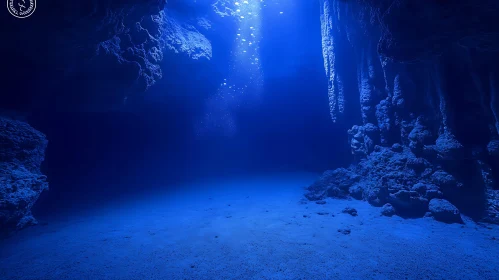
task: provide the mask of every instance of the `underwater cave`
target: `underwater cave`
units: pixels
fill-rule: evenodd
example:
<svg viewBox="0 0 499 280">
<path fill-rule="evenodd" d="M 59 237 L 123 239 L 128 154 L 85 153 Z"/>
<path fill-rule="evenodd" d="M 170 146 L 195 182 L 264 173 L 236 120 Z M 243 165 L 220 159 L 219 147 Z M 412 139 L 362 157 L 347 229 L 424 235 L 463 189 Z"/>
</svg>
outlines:
<svg viewBox="0 0 499 280">
<path fill-rule="evenodd" d="M 156 0 L 62 1 L 8 0 L 2 18 L 3 81 L 0 99 L 0 279 L 461 279 L 497 279 L 499 270 L 499 226 L 499 2 L 495 0 L 474 1 L 348 0 Z"/>
</svg>

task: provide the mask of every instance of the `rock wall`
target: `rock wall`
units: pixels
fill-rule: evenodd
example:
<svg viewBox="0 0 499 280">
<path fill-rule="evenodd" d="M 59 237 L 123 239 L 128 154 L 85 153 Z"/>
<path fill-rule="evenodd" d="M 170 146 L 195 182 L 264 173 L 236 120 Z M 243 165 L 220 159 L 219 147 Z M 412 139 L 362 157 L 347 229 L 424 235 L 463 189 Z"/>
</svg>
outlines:
<svg viewBox="0 0 499 280">
<path fill-rule="evenodd" d="M 53 1 L 49 3 L 40 3 L 35 15 L 23 21 L 9 16 L 1 18 L 3 25 L 7 26 L 5 37 L 10 39 L 0 46 L 3 52 L 10 55 L 5 59 L 4 76 L 14 84 L 23 83 L 23 89 L 12 103 L 12 96 L 0 99 L 3 107 L 19 111 L 47 110 L 70 111 L 104 111 L 122 107 L 129 99 L 142 94 L 161 79 L 169 77 L 164 74 L 165 67 L 178 67 L 177 55 L 183 63 L 194 61 L 205 61 L 211 59 L 212 53 L 211 44 L 207 36 L 212 23 L 206 18 L 214 13 L 209 4 L 202 4 L 195 1 L 133 0 L 87 1 L 79 0 L 70 2 L 64 1 Z"/>
<path fill-rule="evenodd" d="M 32 17 L 22 20 L 7 15 L 0 20 L 4 26 L 9 26 L 4 35 L 8 39 L 0 47 L 7 55 L 4 60 L 3 77 L 10 82 L 5 84 L 3 92 L 11 94 L 0 95 L 1 109 L 23 112 L 105 111 L 121 109 L 135 97 L 140 98 L 142 94 L 161 79 L 177 79 L 178 76 L 168 77 L 173 72 L 183 72 L 187 69 L 198 69 L 199 64 L 210 61 L 213 53 L 210 36 L 235 27 L 233 13 L 220 8 L 229 4 L 228 0 L 128 0 L 78 1 L 53 1 L 49 3 L 41 3 Z M 8 232 L 36 223 L 30 211 L 42 191 L 48 188 L 45 176 L 41 174 L 40 167 L 47 142 L 44 135 L 23 122 L 0 117 L 0 232 Z M 166 86 L 163 94 L 170 94 Z M 182 78 L 191 78 L 192 72 Z"/>
<path fill-rule="evenodd" d="M 44 175 L 40 172 L 40 167 L 44 159 L 45 150 L 48 142 L 44 134 L 40 133 L 24 122 L 0 117 L 0 230 L 0 234 L 6 234 L 13 230 L 18 230 L 30 225 L 37 224 L 31 213 L 31 209 L 41 193 L 48 188 L 48 184 Z"/>
<path fill-rule="evenodd" d="M 462 212 L 478 220 L 499 223 L 498 156 L 498 115 L 497 82 L 499 75 L 499 21 L 492 13 L 499 11 L 499 3 L 492 1 L 478 2 L 466 1 L 426 1 L 416 4 L 408 0 L 384 1 L 361 0 L 355 1 L 321 0 L 321 14 L 325 68 L 329 81 L 330 110 L 333 121 L 359 120 L 348 132 L 355 164 L 349 168 L 325 173 L 322 179 L 309 188 L 308 199 L 320 199 L 326 196 L 351 196 L 369 201 L 372 205 L 381 206 L 389 202 L 399 215 L 422 216 L 437 203 L 452 203 Z M 433 209 L 448 209 L 448 207 L 433 207 Z M 358 178 L 344 182 L 345 178 Z M 440 199 L 433 204 L 432 199 Z"/>
</svg>

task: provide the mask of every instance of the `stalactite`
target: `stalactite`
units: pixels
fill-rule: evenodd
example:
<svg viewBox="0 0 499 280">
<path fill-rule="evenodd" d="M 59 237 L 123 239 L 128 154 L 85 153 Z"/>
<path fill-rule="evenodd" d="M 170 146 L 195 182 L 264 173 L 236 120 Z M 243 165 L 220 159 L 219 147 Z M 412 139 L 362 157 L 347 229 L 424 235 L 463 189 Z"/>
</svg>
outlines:
<svg viewBox="0 0 499 280">
<path fill-rule="evenodd" d="M 497 81 L 497 74 L 491 71 L 488 78 L 489 78 L 490 94 L 490 108 L 495 118 L 495 127 L 497 132 L 499 132 L 499 97 Z"/>
<path fill-rule="evenodd" d="M 372 89 L 371 84 L 369 80 L 369 76 L 368 69 L 369 68 L 367 55 L 368 49 L 367 51 L 364 47 L 361 51 L 360 60 L 357 67 L 359 68 L 359 83 L 360 103 L 361 107 L 362 119 L 364 124 L 374 122 L 374 110 L 372 102 Z"/>
<path fill-rule="evenodd" d="M 397 73 L 393 79 L 393 91 L 388 91 L 392 93 L 391 95 L 392 107 L 393 105 L 396 121 L 396 123 L 400 123 L 402 120 L 402 116 L 401 112 L 403 112 L 405 104 L 405 101 L 403 93 L 404 92 L 402 86 L 401 78 L 402 80 L 401 74 Z"/>
<path fill-rule="evenodd" d="M 440 62 L 438 61 L 434 63 L 433 76 L 434 86 L 438 95 L 439 103 L 440 116 L 441 120 L 440 134 L 448 132 L 449 128 L 448 114 L 447 101 L 445 95 L 445 86 L 443 81 L 442 72 L 440 68 Z"/>
<path fill-rule="evenodd" d="M 466 56 L 464 60 L 467 64 L 473 85 L 479 95 L 479 99 L 480 105 L 485 117 L 488 124 L 488 129 L 493 138 L 498 136 L 498 131 L 496 125 L 493 109 L 491 105 L 493 97 L 491 93 L 488 92 L 488 89 L 492 87 L 484 80 L 482 75 L 484 71 L 480 68 L 481 64 L 482 63 L 474 61 L 480 58 L 474 57 L 472 52 L 467 48 Z M 486 80 L 490 78 L 486 77 Z"/>
<path fill-rule="evenodd" d="M 333 23 L 335 15 L 331 14 L 332 10 L 332 6 L 329 0 L 324 0 L 324 2 L 321 6 L 321 20 L 322 42 L 322 46 L 324 61 L 324 65 L 327 77 L 328 77 L 328 91 L 330 114 L 333 122 L 337 122 L 337 117 L 338 97 L 335 90 L 336 73 L 335 69 L 336 63 L 335 58 L 334 29 Z"/>
<path fill-rule="evenodd" d="M 339 72 L 337 72 L 336 77 L 336 84 L 335 89 L 336 87 L 337 103 L 337 110 L 339 114 L 343 115 L 345 112 L 345 99 L 344 86 L 342 76 Z"/>
<path fill-rule="evenodd" d="M 393 81 L 391 73 L 389 73 L 389 61 L 381 56 L 379 56 L 379 58 L 382 68 L 383 72 L 383 76 L 385 85 L 385 90 L 387 93 L 392 91 L 393 86 L 394 85 L 390 82 Z"/>
<path fill-rule="evenodd" d="M 434 71 L 433 67 L 431 63 L 427 63 L 424 68 L 424 85 L 426 114 L 434 118 L 438 118 L 440 115 L 440 106 L 439 102 L 440 98 L 436 90 L 434 78 Z"/>
</svg>

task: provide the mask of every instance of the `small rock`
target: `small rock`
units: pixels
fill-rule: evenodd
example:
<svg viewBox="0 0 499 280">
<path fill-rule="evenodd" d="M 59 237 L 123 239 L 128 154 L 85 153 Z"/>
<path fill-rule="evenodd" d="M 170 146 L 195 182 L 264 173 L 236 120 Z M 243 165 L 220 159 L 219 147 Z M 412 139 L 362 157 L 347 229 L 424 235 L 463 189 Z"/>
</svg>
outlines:
<svg viewBox="0 0 499 280">
<path fill-rule="evenodd" d="M 309 216 L 307 215 L 303 215 L 304 218 L 309 218 Z"/>
<path fill-rule="evenodd" d="M 441 199 L 435 198 L 430 201 L 429 205 L 429 209 L 432 214 L 436 220 L 443 222 L 450 223 L 461 223 L 463 222 L 461 218 L 459 210 L 451 203 L 445 199 Z"/>
<path fill-rule="evenodd" d="M 351 215 L 353 216 L 357 216 L 358 214 L 356 209 L 351 207 L 347 207 L 341 211 L 343 212 L 341 213 L 346 213 Z"/>
<path fill-rule="evenodd" d="M 317 204 L 323 205 L 326 204 L 326 201 L 322 200 L 318 200 L 320 201 L 316 201 L 316 205 Z"/>
<path fill-rule="evenodd" d="M 317 212 L 318 215 L 329 215 L 329 213 L 327 212 Z"/>
<path fill-rule="evenodd" d="M 382 208 L 381 213 L 383 216 L 387 216 L 390 217 L 394 215 L 395 215 L 396 212 L 394 207 L 389 203 L 386 203 Z"/>
<path fill-rule="evenodd" d="M 344 234 L 344 235 L 348 235 L 352 232 L 351 231 L 350 229 L 338 229 L 338 232 Z"/>
</svg>

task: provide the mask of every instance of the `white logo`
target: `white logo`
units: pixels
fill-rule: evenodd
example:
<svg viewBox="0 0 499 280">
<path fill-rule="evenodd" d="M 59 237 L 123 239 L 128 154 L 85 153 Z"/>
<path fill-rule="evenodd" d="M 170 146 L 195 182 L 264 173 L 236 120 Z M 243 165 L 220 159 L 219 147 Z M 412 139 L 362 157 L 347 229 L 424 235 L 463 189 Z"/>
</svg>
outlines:
<svg viewBox="0 0 499 280">
<path fill-rule="evenodd" d="M 36 8 L 36 0 L 7 0 L 7 8 L 10 13 L 11 14 L 15 17 L 20 18 L 26 18 L 32 15 L 34 12 Z"/>
</svg>

